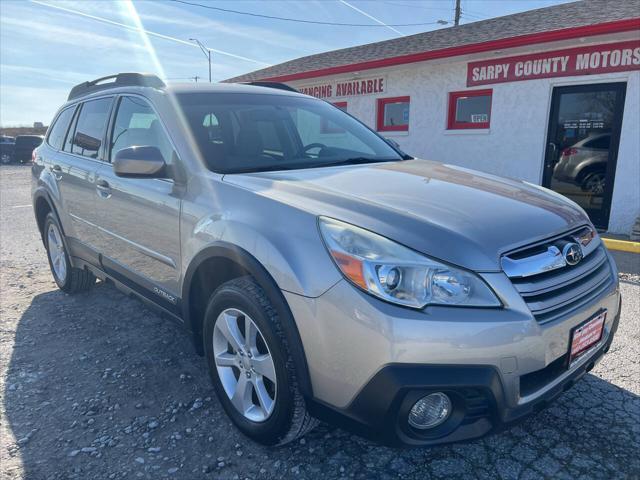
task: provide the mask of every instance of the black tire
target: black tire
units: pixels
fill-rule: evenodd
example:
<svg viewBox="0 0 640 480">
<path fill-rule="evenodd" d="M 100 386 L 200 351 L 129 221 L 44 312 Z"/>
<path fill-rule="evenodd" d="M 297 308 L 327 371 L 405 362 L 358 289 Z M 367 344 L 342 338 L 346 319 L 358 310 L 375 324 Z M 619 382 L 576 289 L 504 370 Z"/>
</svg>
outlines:
<svg viewBox="0 0 640 480">
<path fill-rule="evenodd" d="M 606 187 L 605 183 L 606 181 L 606 176 L 605 172 L 599 171 L 595 171 L 586 175 L 583 180 L 581 186 L 582 191 L 589 192 L 598 195 L 602 195 Z"/>
<path fill-rule="evenodd" d="M 67 243 L 59 223 L 55 215 L 49 212 L 45 220 L 43 235 L 49 263 L 54 280 L 60 289 L 65 292 L 71 294 L 79 293 L 88 291 L 95 284 L 96 278 L 90 271 L 73 267 L 70 263 L 68 251 L 66 247 Z M 62 279 L 57 274 L 52 261 L 52 246 L 49 245 L 49 238 L 48 233 L 52 225 L 54 225 L 60 235 L 63 242 L 64 260 L 66 267 L 66 273 Z"/>
<path fill-rule="evenodd" d="M 204 351 L 213 385 L 219 400 L 228 416 L 241 432 L 255 441 L 267 445 L 284 445 L 304 435 L 316 426 L 319 422 L 308 414 L 303 396 L 300 392 L 290 351 L 276 312 L 265 293 L 252 277 L 242 277 L 228 282 L 219 287 L 210 298 L 205 314 L 203 325 Z M 214 327 L 219 314 L 229 308 L 238 309 L 247 314 L 258 327 L 273 359 L 277 379 L 276 384 L 277 394 L 273 411 L 267 419 L 261 422 L 251 421 L 235 408 L 225 391 L 218 374 L 214 358 L 213 343 Z"/>
</svg>

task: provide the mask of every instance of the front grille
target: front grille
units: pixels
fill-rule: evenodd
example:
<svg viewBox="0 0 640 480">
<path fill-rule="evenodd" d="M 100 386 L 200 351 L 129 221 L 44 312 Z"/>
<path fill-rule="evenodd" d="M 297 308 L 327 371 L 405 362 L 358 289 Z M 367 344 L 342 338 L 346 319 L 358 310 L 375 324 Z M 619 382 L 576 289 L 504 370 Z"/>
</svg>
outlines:
<svg viewBox="0 0 640 480">
<path fill-rule="evenodd" d="M 608 289 L 613 281 L 611 269 L 604 248 L 601 244 L 594 248 L 584 249 L 586 255 L 577 265 L 557 267 L 540 273 L 523 276 L 512 277 L 511 281 L 526 303 L 538 322 L 543 323 L 549 322 L 566 315 L 590 303 Z M 562 245 L 562 242 L 574 241 L 576 232 L 506 255 L 512 259 L 523 259 L 530 252 L 540 252 L 541 248 L 545 249 L 554 245 Z M 595 237 L 592 242 L 599 241 Z"/>
</svg>

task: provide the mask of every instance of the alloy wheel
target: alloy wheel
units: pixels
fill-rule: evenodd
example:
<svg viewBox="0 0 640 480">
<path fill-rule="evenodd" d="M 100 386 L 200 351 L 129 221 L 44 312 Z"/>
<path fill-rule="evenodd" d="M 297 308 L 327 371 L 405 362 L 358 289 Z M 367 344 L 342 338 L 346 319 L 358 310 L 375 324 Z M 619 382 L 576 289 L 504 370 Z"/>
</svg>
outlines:
<svg viewBox="0 0 640 480">
<path fill-rule="evenodd" d="M 265 422 L 274 410 L 276 399 L 277 382 L 274 361 L 264 338 L 255 322 L 246 313 L 230 307 L 219 314 L 214 327 L 213 340 L 214 359 L 218 375 L 226 394 L 236 410 L 249 420 L 255 422 Z"/>
<path fill-rule="evenodd" d="M 67 269 L 66 254 L 63 241 L 62 240 L 62 236 L 58 228 L 54 223 L 50 223 L 48 228 L 47 237 L 48 252 L 52 267 L 53 272 L 56 278 L 61 284 L 65 284 L 67 273 Z"/>
<path fill-rule="evenodd" d="M 595 174 L 588 178 L 585 185 L 587 190 L 588 191 L 595 195 L 602 195 L 605 189 L 605 185 L 606 178 L 604 174 Z"/>
</svg>

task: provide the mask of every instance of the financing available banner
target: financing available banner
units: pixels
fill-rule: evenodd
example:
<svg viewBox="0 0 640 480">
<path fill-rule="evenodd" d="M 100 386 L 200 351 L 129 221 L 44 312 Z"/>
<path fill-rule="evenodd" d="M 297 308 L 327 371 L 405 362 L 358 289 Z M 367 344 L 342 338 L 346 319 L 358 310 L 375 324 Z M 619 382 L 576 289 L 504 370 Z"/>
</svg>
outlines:
<svg viewBox="0 0 640 480">
<path fill-rule="evenodd" d="M 307 86 L 297 87 L 301 93 L 325 99 L 330 98 L 337 98 L 359 96 L 376 94 L 385 92 L 386 86 L 386 79 L 383 77 L 377 77 L 373 78 L 355 79 L 329 82 Z"/>
</svg>

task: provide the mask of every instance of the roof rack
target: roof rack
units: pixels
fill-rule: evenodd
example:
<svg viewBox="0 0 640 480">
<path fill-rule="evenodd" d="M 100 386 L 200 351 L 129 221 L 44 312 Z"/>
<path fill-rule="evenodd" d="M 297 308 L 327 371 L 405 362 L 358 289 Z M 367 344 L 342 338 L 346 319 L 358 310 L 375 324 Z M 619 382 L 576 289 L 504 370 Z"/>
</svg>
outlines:
<svg viewBox="0 0 640 480">
<path fill-rule="evenodd" d="M 244 82 L 244 84 L 248 85 L 265 87 L 294 92 L 299 93 L 298 90 L 284 83 L 275 82 L 259 81 L 252 81 L 250 82 Z"/>
<path fill-rule="evenodd" d="M 73 87 L 69 93 L 68 100 L 70 100 L 91 93 L 102 90 L 126 86 L 143 86 L 157 88 L 161 88 L 165 87 L 165 83 L 158 77 L 152 74 L 130 73 L 120 73 L 118 74 L 102 77 L 92 81 L 84 82 Z"/>
</svg>

